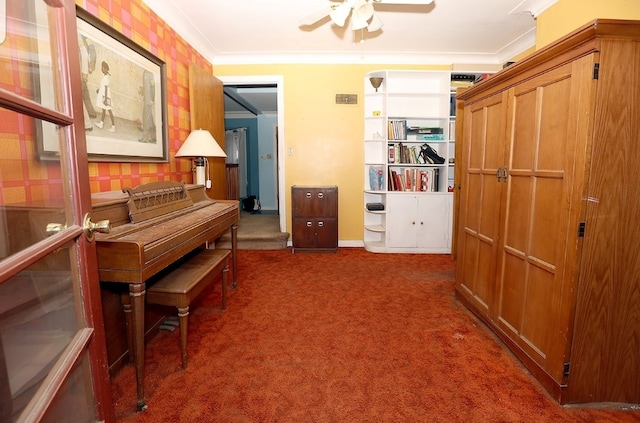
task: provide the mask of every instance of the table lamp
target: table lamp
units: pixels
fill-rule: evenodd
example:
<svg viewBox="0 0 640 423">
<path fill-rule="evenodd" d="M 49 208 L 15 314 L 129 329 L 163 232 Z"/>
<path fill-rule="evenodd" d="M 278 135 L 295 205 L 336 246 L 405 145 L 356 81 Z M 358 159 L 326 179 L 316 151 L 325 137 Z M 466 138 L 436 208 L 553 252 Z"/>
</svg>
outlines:
<svg viewBox="0 0 640 423">
<path fill-rule="evenodd" d="M 196 184 L 203 185 L 207 188 L 211 188 L 211 181 L 206 178 L 208 163 L 207 157 L 228 157 L 208 130 L 198 129 L 191 132 L 188 136 L 183 144 L 176 153 L 175 157 L 193 157 L 195 166 L 196 178 Z"/>
</svg>

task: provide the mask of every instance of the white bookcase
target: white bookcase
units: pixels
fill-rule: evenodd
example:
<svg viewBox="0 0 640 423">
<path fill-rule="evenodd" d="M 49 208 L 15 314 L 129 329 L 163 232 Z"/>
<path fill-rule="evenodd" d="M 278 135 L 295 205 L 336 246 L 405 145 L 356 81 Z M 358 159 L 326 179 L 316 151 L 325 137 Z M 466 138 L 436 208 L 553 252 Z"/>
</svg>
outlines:
<svg viewBox="0 0 640 423">
<path fill-rule="evenodd" d="M 364 81 L 364 177 L 364 246 L 368 251 L 394 253 L 450 253 L 451 247 L 453 169 L 454 145 L 450 112 L 451 90 L 451 73 L 447 71 L 417 71 L 381 70 L 367 74 Z M 371 76 L 384 78 L 377 91 L 370 81 Z M 384 210 L 371 210 L 366 206 L 373 203 L 384 204 Z M 430 146 L 431 159 L 425 154 Z"/>
</svg>

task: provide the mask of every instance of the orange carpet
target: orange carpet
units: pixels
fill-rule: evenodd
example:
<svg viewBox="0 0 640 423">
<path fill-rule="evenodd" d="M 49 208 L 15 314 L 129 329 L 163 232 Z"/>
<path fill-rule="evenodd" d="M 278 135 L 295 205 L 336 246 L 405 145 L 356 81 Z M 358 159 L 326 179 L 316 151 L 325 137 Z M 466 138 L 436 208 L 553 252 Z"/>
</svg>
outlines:
<svg viewBox="0 0 640 423">
<path fill-rule="evenodd" d="M 565 407 L 557 405 L 496 337 L 454 298 L 454 262 L 446 255 L 372 254 L 358 248 L 343 248 L 336 254 L 292 254 L 290 250 L 259 251 L 239 250 L 239 288 L 229 292 L 227 312 L 221 313 L 219 283 L 204 293 L 192 307 L 189 323 L 189 369 L 180 370 L 179 332 L 161 332 L 147 345 L 145 393 L 149 409 L 137 413 L 134 369 L 128 365 L 112 380 L 116 415 L 121 422 L 570 422 L 640 422 L 640 411 Z"/>
</svg>

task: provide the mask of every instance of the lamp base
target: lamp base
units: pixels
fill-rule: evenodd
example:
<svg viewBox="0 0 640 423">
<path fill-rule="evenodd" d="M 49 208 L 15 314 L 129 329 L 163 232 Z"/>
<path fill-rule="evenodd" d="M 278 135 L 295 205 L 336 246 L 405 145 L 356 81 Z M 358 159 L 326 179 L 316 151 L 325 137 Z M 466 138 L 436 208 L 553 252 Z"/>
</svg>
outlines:
<svg viewBox="0 0 640 423">
<path fill-rule="evenodd" d="M 196 178 L 195 183 L 199 185 L 206 185 L 206 158 L 202 157 L 198 157 L 194 159 Z"/>
</svg>

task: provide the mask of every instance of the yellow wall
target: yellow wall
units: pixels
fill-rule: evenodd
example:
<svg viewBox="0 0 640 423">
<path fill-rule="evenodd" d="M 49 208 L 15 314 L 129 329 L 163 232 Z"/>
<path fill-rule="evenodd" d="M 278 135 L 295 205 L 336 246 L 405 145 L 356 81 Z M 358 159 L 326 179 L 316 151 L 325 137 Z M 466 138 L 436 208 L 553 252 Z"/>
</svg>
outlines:
<svg viewBox="0 0 640 423">
<path fill-rule="evenodd" d="M 439 69 L 449 70 L 448 66 L 443 67 L 371 65 L 351 65 L 286 64 L 282 65 L 213 65 L 214 76 L 283 75 L 285 129 L 284 130 L 285 151 L 278 152 L 285 155 L 285 192 L 287 207 L 287 230 L 291 232 L 290 186 L 295 185 L 337 185 L 339 189 L 339 240 L 361 241 L 363 237 L 364 142 L 363 123 L 364 116 L 363 99 L 365 75 L 372 70 L 387 69 Z M 358 105 L 335 105 L 335 94 L 357 94 Z M 286 155 L 288 148 L 293 148 L 293 156 Z"/>
<path fill-rule="evenodd" d="M 381 69 L 435 69 L 431 66 L 379 65 L 315 65 L 213 65 L 213 73 L 218 76 L 265 75 L 282 75 L 284 83 L 285 127 L 285 149 L 292 146 L 295 155 L 285 157 L 285 188 L 287 221 L 290 231 L 290 186 L 298 184 L 335 184 L 339 186 L 339 238 L 344 241 L 361 241 L 363 234 L 363 104 L 364 77 L 369 71 Z M 176 98 L 172 93 L 185 93 L 187 64 L 195 61 L 206 68 L 209 64 L 169 28 L 156 17 L 141 0 L 76 0 L 77 3 L 153 52 L 168 64 L 168 83 L 169 99 Z M 180 94 L 178 102 L 169 104 L 169 138 L 170 162 L 166 164 L 116 163 L 89 163 L 92 191 L 110 190 L 155 180 L 172 179 L 189 181 L 188 166 L 172 158 L 188 130 L 188 99 Z M 537 48 L 544 46 L 594 18 L 617 18 L 640 19 L 640 0 L 560 0 L 537 18 Z M 336 93 L 353 93 L 358 95 L 358 105 L 335 105 Z M 146 38 L 152 24 L 158 36 L 153 44 Z M 122 18 L 125 14 L 134 17 L 134 23 L 125 25 Z M 449 69 L 445 66 L 438 69 Z"/>
<path fill-rule="evenodd" d="M 439 69 L 450 70 L 449 66 L 380 65 L 297 65 L 293 64 L 271 65 L 213 65 L 213 72 L 215 76 L 282 75 L 284 83 L 285 151 L 279 153 L 285 155 L 285 186 L 287 225 L 291 231 L 290 186 L 295 185 L 339 185 L 339 240 L 344 241 L 361 241 L 363 236 L 363 189 L 364 185 L 363 156 L 363 97 L 364 77 L 370 71 L 382 69 Z M 537 18 L 536 50 L 595 18 L 640 19 L 640 0 L 560 0 Z M 358 105 L 335 105 L 336 93 L 352 93 L 358 95 Z M 295 151 L 292 157 L 285 154 L 290 147 Z M 519 59 L 524 55 L 519 55 L 514 59 Z"/>
<path fill-rule="evenodd" d="M 537 18 L 536 41 L 536 49 L 541 48 L 569 33 L 581 26 L 597 18 L 640 20 L 640 1 L 636 0 L 560 0 L 544 12 Z"/>
</svg>

